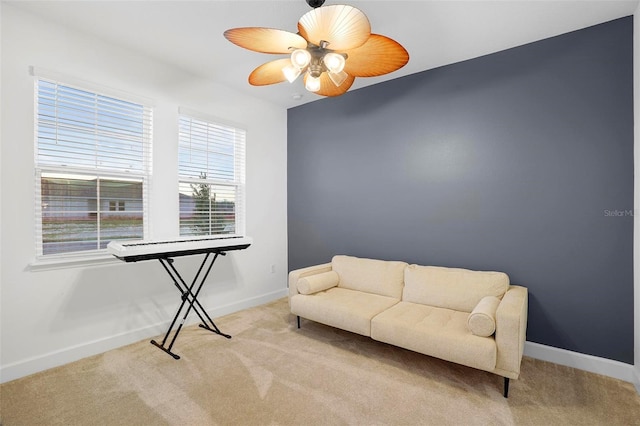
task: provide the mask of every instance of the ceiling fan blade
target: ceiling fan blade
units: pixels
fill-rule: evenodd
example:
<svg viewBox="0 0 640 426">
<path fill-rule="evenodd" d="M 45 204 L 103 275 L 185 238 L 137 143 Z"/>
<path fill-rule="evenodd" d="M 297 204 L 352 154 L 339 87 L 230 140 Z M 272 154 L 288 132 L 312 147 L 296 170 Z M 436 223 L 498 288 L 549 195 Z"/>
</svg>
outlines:
<svg viewBox="0 0 640 426">
<path fill-rule="evenodd" d="M 348 56 L 344 70 L 349 74 L 358 77 L 371 77 L 383 75 L 397 70 L 407 64 L 409 59 L 409 55 L 405 48 L 397 42 L 390 38 L 382 35 L 372 34 L 367 42 L 358 48 L 346 51 Z"/>
<path fill-rule="evenodd" d="M 307 47 L 307 41 L 299 35 L 286 31 L 277 29 L 258 27 L 244 27 L 231 29 L 224 32 L 224 36 L 231 42 L 246 49 L 262 53 L 285 54 L 290 53 L 290 48 L 301 48 L 303 49 Z"/>
<path fill-rule="evenodd" d="M 248 79 L 250 84 L 256 86 L 270 85 L 286 81 L 286 78 L 283 72 L 283 68 L 291 64 L 291 60 L 288 58 L 284 58 L 268 62 L 259 66 L 253 70 Z"/>
<path fill-rule="evenodd" d="M 334 84 L 326 72 L 323 72 L 319 78 L 320 80 L 320 89 L 314 93 L 318 94 L 318 95 L 330 97 L 339 96 L 345 93 L 352 85 L 355 79 L 355 77 L 349 74 L 339 87 Z M 304 77 L 304 81 L 305 85 L 308 77 L 308 73 L 305 73 Z"/>
<path fill-rule="evenodd" d="M 299 34 L 312 44 L 319 45 L 321 41 L 325 41 L 329 42 L 328 48 L 332 50 L 344 51 L 345 50 L 353 49 L 365 43 L 370 36 L 371 30 L 370 24 L 365 14 L 360 10 L 348 5 L 331 5 L 314 9 L 301 17 L 298 23 Z"/>
</svg>

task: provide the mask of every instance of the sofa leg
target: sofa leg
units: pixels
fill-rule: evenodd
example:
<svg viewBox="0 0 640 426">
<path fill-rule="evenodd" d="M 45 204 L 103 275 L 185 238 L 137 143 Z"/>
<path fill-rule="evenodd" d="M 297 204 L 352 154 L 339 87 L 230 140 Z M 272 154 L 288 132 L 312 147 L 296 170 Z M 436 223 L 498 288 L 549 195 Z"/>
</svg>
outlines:
<svg viewBox="0 0 640 426">
<path fill-rule="evenodd" d="M 297 328 L 300 329 L 300 316 L 297 316 Z"/>
<path fill-rule="evenodd" d="M 504 389 L 503 394 L 504 398 L 508 398 L 509 386 L 509 378 L 505 377 L 504 380 Z"/>
</svg>

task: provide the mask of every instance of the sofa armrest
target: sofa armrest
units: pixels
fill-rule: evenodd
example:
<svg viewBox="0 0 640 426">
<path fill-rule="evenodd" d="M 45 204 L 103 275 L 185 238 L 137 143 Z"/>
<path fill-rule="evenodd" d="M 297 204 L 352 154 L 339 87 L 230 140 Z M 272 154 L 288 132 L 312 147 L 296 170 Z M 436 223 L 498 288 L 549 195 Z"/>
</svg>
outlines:
<svg viewBox="0 0 640 426">
<path fill-rule="evenodd" d="M 497 356 L 496 369 L 499 374 L 509 378 L 517 379 L 519 375 L 521 361 L 523 354 L 526 337 L 526 333 L 528 309 L 528 291 L 526 287 L 511 285 L 505 294 L 496 311 L 496 332 L 495 337 L 497 348 Z"/>
<path fill-rule="evenodd" d="M 321 264 L 295 270 L 289 272 L 288 280 L 289 294 L 289 300 L 294 296 L 298 294 L 297 285 L 298 280 L 305 277 L 331 271 L 332 267 L 331 263 L 327 263 L 325 264 Z"/>
</svg>

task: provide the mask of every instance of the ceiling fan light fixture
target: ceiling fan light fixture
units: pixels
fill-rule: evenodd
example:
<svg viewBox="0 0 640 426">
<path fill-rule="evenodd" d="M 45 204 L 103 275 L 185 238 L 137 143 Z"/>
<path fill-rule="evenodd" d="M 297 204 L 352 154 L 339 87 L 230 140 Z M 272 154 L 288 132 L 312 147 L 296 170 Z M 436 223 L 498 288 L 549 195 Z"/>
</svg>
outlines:
<svg viewBox="0 0 640 426">
<path fill-rule="evenodd" d="M 344 56 L 340 54 L 333 52 L 329 52 L 324 55 L 323 60 L 326 67 L 330 72 L 334 73 L 338 73 L 342 72 L 345 66 L 346 61 Z"/>
<path fill-rule="evenodd" d="M 329 71 L 328 75 L 331 80 L 337 87 L 341 85 L 348 77 L 347 73 L 343 71 L 337 72 L 338 73 Z"/>
<path fill-rule="evenodd" d="M 293 65 L 297 67 L 301 70 L 305 68 L 311 61 L 311 55 L 309 51 L 305 49 L 295 49 L 291 54 L 291 61 Z"/>
<path fill-rule="evenodd" d="M 305 87 L 307 90 L 312 92 L 316 92 L 320 89 L 321 85 L 320 78 L 316 77 L 314 77 L 310 74 L 306 77 Z"/>
<path fill-rule="evenodd" d="M 296 66 L 292 64 L 289 65 L 284 67 L 282 70 L 285 77 L 290 83 L 292 83 L 298 78 L 301 73 L 301 69 Z"/>
</svg>

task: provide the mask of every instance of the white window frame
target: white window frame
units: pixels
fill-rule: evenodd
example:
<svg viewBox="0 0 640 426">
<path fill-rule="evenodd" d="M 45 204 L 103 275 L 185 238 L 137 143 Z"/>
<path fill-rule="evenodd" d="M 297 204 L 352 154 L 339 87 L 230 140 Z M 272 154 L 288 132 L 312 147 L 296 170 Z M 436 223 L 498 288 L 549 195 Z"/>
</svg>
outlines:
<svg viewBox="0 0 640 426">
<path fill-rule="evenodd" d="M 43 235 L 42 222 L 43 218 L 41 184 L 42 174 L 73 176 L 73 175 L 99 179 L 113 179 L 127 181 L 142 182 L 142 204 L 143 238 L 147 238 L 149 234 L 149 188 L 152 172 L 152 145 L 153 103 L 148 99 L 117 90 L 108 88 L 89 82 L 46 70 L 33 68 L 29 71 L 34 78 L 34 155 L 35 187 L 35 228 L 36 260 L 30 265 L 36 269 L 42 266 L 79 262 L 103 259 L 113 259 L 107 253 L 106 249 L 97 249 L 51 254 L 43 254 Z M 107 167 L 88 167 L 84 165 L 40 164 L 38 160 L 39 152 L 38 136 L 39 132 L 39 111 L 38 107 L 39 95 L 38 81 L 43 81 L 126 102 L 134 103 L 144 107 L 142 165 L 141 170 L 120 170 Z M 98 233 L 101 220 L 97 219 Z"/>
<path fill-rule="evenodd" d="M 180 107 L 178 113 L 178 124 L 179 128 L 178 143 L 178 187 L 182 184 L 192 185 L 205 184 L 233 188 L 235 193 L 234 207 L 235 221 L 235 229 L 231 232 L 210 232 L 206 234 L 210 236 L 233 235 L 246 235 L 246 149 L 247 131 L 241 126 L 182 107 Z M 224 128 L 234 133 L 234 154 L 233 158 L 234 166 L 233 178 L 222 179 L 209 177 L 205 179 L 186 176 L 181 172 L 182 168 L 180 157 L 180 144 L 190 137 L 182 132 L 181 127 L 182 120 L 191 120 L 214 127 Z M 197 235 L 183 232 L 183 225 L 179 223 L 180 236 Z M 179 206 L 179 214 L 182 214 L 181 206 Z M 207 169 L 200 172 L 206 173 Z"/>
</svg>

